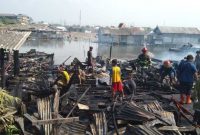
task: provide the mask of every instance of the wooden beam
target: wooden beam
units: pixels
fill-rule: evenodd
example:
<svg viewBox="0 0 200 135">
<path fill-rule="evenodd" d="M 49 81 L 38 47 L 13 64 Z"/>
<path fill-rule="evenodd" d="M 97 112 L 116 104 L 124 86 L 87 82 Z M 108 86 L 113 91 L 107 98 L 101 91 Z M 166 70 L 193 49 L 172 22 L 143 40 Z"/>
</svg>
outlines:
<svg viewBox="0 0 200 135">
<path fill-rule="evenodd" d="M 186 132 L 195 131 L 195 127 L 193 126 L 186 126 L 182 127 L 172 126 L 163 126 L 159 128 L 158 129 L 158 130 L 163 131 L 177 131 L 177 130 L 181 132 Z"/>
<path fill-rule="evenodd" d="M 79 121 L 79 117 L 73 117 L 71 118 L 61 118 L 53 119 L 45 120 L 41 120 L 33 121 L 32 124 L 34 125 L 38 125 L 51 124 L 55 124 L 70 123 Z"/>
<path fill-rule="evenodd" d="M 75 108 L 82 99 L 90 89 L 91 87 L 92 86 L 88 87 L 85 91 L 77 101 L 75 105 L 73 107 L 68 114 L 66 118 L 68 118 L 71 114 Z"/>
<path fill-rule="evenodd" d="M 13 57 L 14 61 L 14 76 L 18 76 L 19 74 L 20 67 L 19 66 L 19 50 L 14 50 L 14 56 L 13 54 L 14 59 Z"/>
<path fill-rule="evenodd" d="M 24 117 L 28 119 L 30 121 L 31 121 L 32 124 L 33 122 L 37 121 L 37 118 L 26 113 L 25 115 L 24 113 Z M 41 126 L 37 125 L 34 126 L 39 130 L 41 129 Z"/>
<path fill-rule="evenodd" d="M 24 114 L 25 117 L 32 122 L 32 125 L 40 125 L 51 124 L 55 124 L 70 123 L 79 121 L 79 117 L 64 118 L 51 119 L 45 120 L 38 120 L 34 117 L 29 115 L 30 114 Z"/>
<path fill-rule="evenodd" d="M 14 118 L 16 123 L 17 122 L 18 123 L 23 133 L 24 133 L 25 129 L 24 128 L 24 118 L 22 117 L 15 116 Z"/>
<path fill-rule="evenodd" d="M 1 70 L 1 87 L 4 88 L 5 86 L 5 62 L 4 58 L 5 54 L 5 51 L 2 47 L 0 50 L 0 64 L 1 68 L 0 66 Z"/>
</svg>

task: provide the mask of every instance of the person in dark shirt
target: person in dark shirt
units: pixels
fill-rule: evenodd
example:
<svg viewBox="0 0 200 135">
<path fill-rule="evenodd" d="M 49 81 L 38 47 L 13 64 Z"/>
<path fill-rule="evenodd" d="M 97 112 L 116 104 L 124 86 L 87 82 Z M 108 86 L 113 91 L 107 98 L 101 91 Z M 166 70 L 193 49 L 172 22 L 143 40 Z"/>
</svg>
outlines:
<svg viewBox="0 0 200 135">
<path fill-rule="evenodd" d="M 191 99 L 191 91 L 193 86 L 194 80 L 194 79 L 198 79 L 197 75 L 197 71 L 196 67 L 193 62 L 193 58 L 194 59 L 192 55 L 188 55 L 186 59 L 187 60 L 179 64 L 178 68 L 178 72 L 180 87 L 180 103 L 183 104 L 184 102 L 184 97 L 186 94 L 186 104 L 190 104 L 192 102 Z"/>
<path fill-rule="evenodd" d="M 93 58 L 92 53 L 93 47 L 91 46 L 90 45 L 89 50 L 87 53 L 88 60 L 87 61 L 88 66 L 93 68 Z"/>
<path fill-rule="evenodd" d="M 132 94 L 132 96 L 136 95 L 136 84 L 134 80 L 133 81 L 132 73 L 129 73 L 126 80 L 123 81 L 124 86 L 126 89 L 125 90 L 125 94 L 129 95 Z"/>
<path fill-rule="evenodd" d="M 199 73 L 200 71 L 200 51 L 197 51 L 196 53 L 197 55 L 195 57 L 195 64 L 198 71 Z"/>
<path fill-rule="evenodd" d="M 137 60 L 139 65 L 142 67 L 149 67 L 151 64 L 151 60 L 149 55 L 148 54 L 148 50 L 145 46 L 142 50 L 142 54 L 139 55 Z"/>
<path fill-rule="evenodd" d="M 181 77 L 179 77 L 180 73 L 179 69 L 180 70 L 179 68 L 186 62 L 187 58 L 188 57 L 183 57 L 185 58 L 181 60 L 178 65 L 176 69 L 177 75 L 177 79 L 180 80 L 179 78 Z"/>
<path fill-rule="evenodd" d="M 163 79 L 167 76 L 169 76 L 171 85 L 175 80 L 176 72 L 171 63 L 169 60 L 167 60 L 163 62 L 163 64 L 160 69 L 161 82 L 163 82 Z"/>
</svg>

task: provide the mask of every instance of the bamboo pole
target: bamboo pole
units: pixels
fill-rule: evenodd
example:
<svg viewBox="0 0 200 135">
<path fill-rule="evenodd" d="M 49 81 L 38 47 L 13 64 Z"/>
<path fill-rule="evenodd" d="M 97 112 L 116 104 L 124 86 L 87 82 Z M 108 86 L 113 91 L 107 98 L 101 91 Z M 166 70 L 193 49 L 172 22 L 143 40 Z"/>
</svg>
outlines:
<svg viewBox="0 0 200 135">
<path fill-rule="evenodd" d="M 46 108 L 45 101 L 46 103 L 46 101 L 44 97 L 42 100 L 43 102 L 42 106 L 43 104 L 42 110 L 43 108 L 43 120 L 46 120 L 46 110 L 45 112 Z M 47 135 L 46 132 L 47 134 L 46 130 L 47 132 L 47 125 L 45 123 L 44 127 L 45 131 L 44 129 L 45 135 Z"/>
<path fill-rule="evenodd" d="M 38 98 L 37 101 L 38 113 L 41 120 L 42 118 L 42 102 L 40 98 Z M 43 126 L 41 126 L 40 132 L 43 132 Z"/>
<path fill-rule="evenodd" d="M 57 118 L 58 118 L 59 106 L 59 101 L 60 97 L 59 99 L 60 94 L 60 90 L 57 89 L 57 86 L 54 87 L 54 88 L 56 91 L 54 99 L 54 106 L 53 104 L 54 116 L 52 117 Z M 55 125 L 54 123 L 53 128 L 54 135 L 57 135 L 58 133 L 58 129 L 56 123 Z"/>
<path fill-rule="evenodd" d="M 49 96 L 49 107 L 50 117 L 48 118 L 52 119 L 51 104 L 51 98 Z M 52 124 L 50 124 L 50 134 L 53 134 L 52 129 Z"/>
</svg>

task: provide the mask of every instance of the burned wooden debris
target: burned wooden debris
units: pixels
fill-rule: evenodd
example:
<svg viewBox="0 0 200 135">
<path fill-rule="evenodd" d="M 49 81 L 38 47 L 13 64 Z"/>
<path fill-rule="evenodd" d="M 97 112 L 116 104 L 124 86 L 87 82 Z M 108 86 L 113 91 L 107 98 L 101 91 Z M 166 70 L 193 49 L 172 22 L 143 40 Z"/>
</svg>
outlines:
<svg viewBox="0 0 200 135">
<path fill-rule="evenodd" d="M 93 69 L 93 71 L 84 63 L 75 58 L 73 62 L 65 67 L 71 76 L 67 86 L 61 87 L 57 84 L 58 66 L 53 66 L 53 54 L 48 54 L 31 50 L 30 52 L 19 54 L 19 69 L 20 71 L 18 76 L 12 76 L 13 69 L 9 67 L 7 69 L 8 75 L 6 88 L 11 91 L 21 98 L 24 104 L 24 112 L 23 118 L 24 128 L 20 127 L 25 135 L 28 131 L 31 134 L 42 134 L 49 135 L 53 134 L 58 135 L 66 134 L 93 135 L 112 135 L 116 134 L 133 135 L 131 134 L 140 135 L 160 135 L 165 134 L 169 135 L 192 134 L 198 134 L 197 130 L 199 126 L 198 112 L 196 112 L 194 120 L 197 122 L 193 121 L 194 114 L 175 101 L 175 98 L 171 97 L 179 93 L 175 87 L 172 87 L 167 84 L 161 84 L 156 76 L 158 72 L 155 66 L 147 70 L 136 69 L 133 61 L 121 62 L 122 72 L 122 77 L 126 78 L 129 73 L 134 74 L 132 79 L 136 82 L 137 88 L 131 88 L 125 87 L 126 95 L 123 99 L 117 96 L 117 98 L 113 100 L 111 87 L 108 82 L 110 78 L 109 74 L 104 70 L 105 64 L 102 59 L 98 58 L 98 66 Z M 110 67 L 107 66 L 108 72 Z"/>
</svg>

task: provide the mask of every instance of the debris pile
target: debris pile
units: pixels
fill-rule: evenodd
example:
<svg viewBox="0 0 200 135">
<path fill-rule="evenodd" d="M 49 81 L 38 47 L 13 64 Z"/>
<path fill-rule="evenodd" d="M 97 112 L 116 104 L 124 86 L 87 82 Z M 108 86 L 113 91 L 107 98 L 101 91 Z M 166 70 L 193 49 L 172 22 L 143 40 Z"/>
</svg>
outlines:
<svg viewBox="0 0 200 135">
<path fill-rule="evenodd" d="M 183 106 L 176 101 L 176 97 L 179 92 L 176 87 L 172 86 L 167 83 L 163 84 L 158 79 L 158 70 L 155 65 L 148 69 L 138 69 L 133 61 L 126 61 L 121 63 L 122 73 L 122 78 L 126 78 L 129 73 L 133 75 L 132 79 L 136 82 L 137 87 L 136 90 L 125 88 L 124 91 L 129 90 L 123 98 L 118 96 L 115 98 L 112 97 L 112 92 L 110 84 L 106 82 L 110 79 L 110 77 L 106 70 L 102 70 L 104 65 L 100 63 L 95 67 L 93 71 L 84 63 L 75 58 L 71 65 L 67 65 L 65 68 L 70 74 L 70 79 L 68 85 L 65 87 L 56 86 L 56 78 L 59 73 L 58 69 L 53 66 L 53 55 L 43 54 L 39 54 L 36 52 L 31 52 L 21 55 L 20 66 L 20 75 L 17 82 L 16 78 L 10 81 L 11 90 L 17 89 L 22 92 L 22 100 L 26 106 L 26 110 L 24 117 L 25 128 L 22 133 L 28 132 L 34 134 L 44 134 L 48 135 L 53 134 L 57 134 L 62 135 L 66 134 L 93 135 L 122 135 L 120 134 L 129 135 L 157 135 L 198 134 L 196 130 L 199 126 L 189 116 L 190 112 L 193 117 L 193 112 L 189 111 Z M 111 67 L 107 66 L 108 71 Z M 15 85 L 11 85 L 11 81 Z"/>
</svg>

